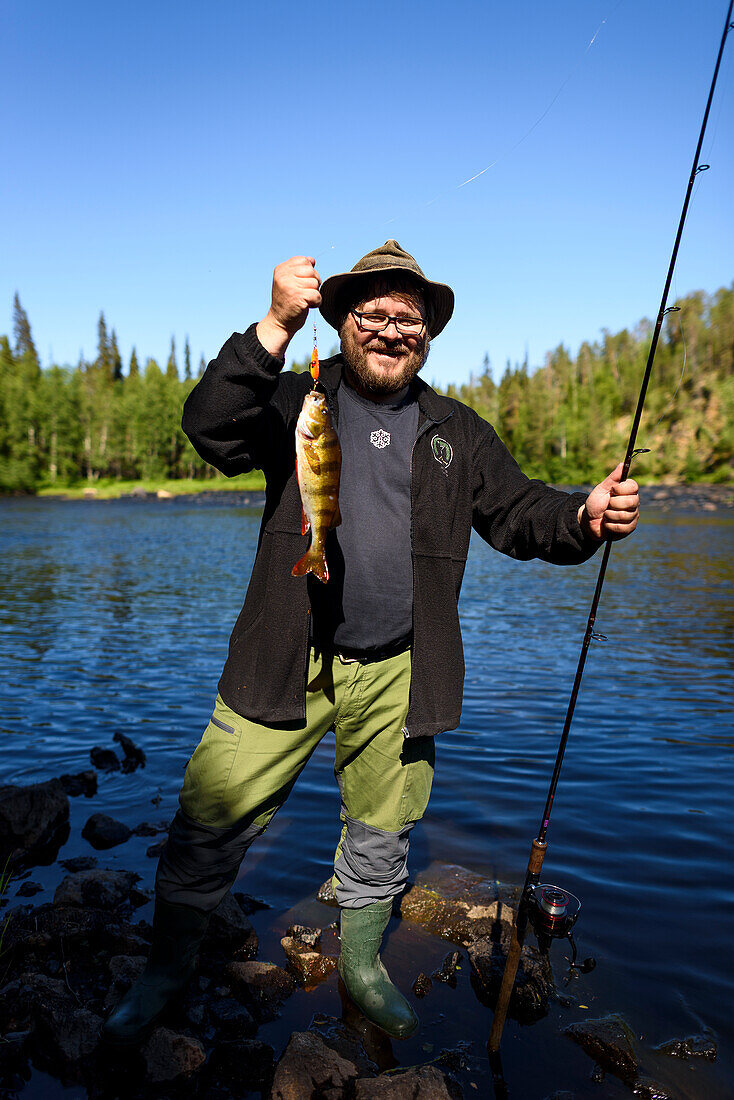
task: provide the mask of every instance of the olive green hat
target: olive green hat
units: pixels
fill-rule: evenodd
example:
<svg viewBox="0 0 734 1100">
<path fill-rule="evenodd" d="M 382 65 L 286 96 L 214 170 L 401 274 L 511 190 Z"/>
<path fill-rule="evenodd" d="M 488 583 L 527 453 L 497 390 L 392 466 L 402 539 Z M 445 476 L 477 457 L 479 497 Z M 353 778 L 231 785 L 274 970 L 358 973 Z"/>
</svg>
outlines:
<svg viewBox="0 0 734 1100">
<path fill-rule="evenodd" d="M 370 252 L 359 260 L 350 271 L 337 274 L 326 279 L 320 288 L 322 297 L 320 312 L 328 323 L 338 330 L 342 317 L 338 306 L 344 290 L 349 283 L 358 284 L 359 280 L 370 274 L 409 273 L 423 293 L 429 312 L 428 330 L 431 337 L 438 335 L 449 321 L 454 307 L 454 294 L 450 286 L 428 280 L 412 255 L 407 252 L 392 238 L 379 248 Z"/>
</svg>

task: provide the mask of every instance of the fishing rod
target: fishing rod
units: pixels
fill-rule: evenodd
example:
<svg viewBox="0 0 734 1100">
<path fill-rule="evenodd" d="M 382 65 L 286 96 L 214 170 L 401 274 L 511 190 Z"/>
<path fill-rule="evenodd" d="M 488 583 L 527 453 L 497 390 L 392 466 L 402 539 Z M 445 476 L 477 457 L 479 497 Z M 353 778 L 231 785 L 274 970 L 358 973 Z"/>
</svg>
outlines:
<svg viewBox="0 0 734 1100">
<path fill-rule="evenodd" d="M 541 949 L 546 948 L 554 937 L 569 936 L 581 908 L 578 899 L 560 887 L 540 883 L 540 874 L 547 848 L 546 836 L 562 764 L 590 642 L 602 637 L 594 633 L 594 624 L 611 550 L 612 540 L 607 538 L 577 667 L 539 832 L 532 842 L 525 881 L 519 903 L 488 1044 L 488 1052 L 496 1086 L 504 1087 L 499 1060 L 499 1049 L 528 923 L 532 924 L 538 935 Z M 634 449 L 663 319 L 669 312 L 678 311 L 679 307 L 666 307 L 667 299 L 694 183 L 699 173 L 708 169 L 710 165 L 699 163 L 703 141 L 727 35 L 734 25 L 731 21 L 734 0 L 730 1 L 682 210 L 649 352 L 623 466 L 621 481 L 627 478 L 633 457 L 647 449 Z"/>
</svg>

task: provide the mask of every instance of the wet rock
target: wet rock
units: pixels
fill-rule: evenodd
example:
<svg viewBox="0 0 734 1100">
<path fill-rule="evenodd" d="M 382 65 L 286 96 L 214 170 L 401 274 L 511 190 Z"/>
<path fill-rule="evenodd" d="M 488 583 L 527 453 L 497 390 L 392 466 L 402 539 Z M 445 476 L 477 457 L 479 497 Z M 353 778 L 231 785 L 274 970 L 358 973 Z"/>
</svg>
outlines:
<svg viewBox="0 0 734 1100">
<path fill-rule="evenodd" d="M 287 936 L 293 938 L 301 945 L 315 950 L 319 946 L 321 938 L 321 929 L 298 924 L 290 925 L 287 931 Z"/>
<path fill-rule="evenodd" d="M 677 1097 L 664 1086 L 647 1075 L 639 1075 L 631 1085 L 632 1094 L 640 1100 L 677 1100 Z"/>
<path fill-rule="evenodd" d="M 268 1087 L 273 1076 L 274 1054 L 273 1049 L 265 1043 L 252 1039 L 218 1039 L 211 1055 L 211 1068 L 219 1080 L 231 1085 L 236 1097 L 247 1090 L 264 1092 Z"/>
<path fill-rule="evenodd" d="M 207 1007 L 208 1022 L 218 1030 L 218 1037 L 231 1040 L 245 1038 L 251 1038 L 257 1033 L 257 1023 L 245 1006 L 230 998 L 219 998 L 209 1001 Z"/>
<path fill-rule="evenodd" d="M 3 863 L 9 858 L 21 865 L 30 865 L 36 863 L 52 863 L 69 834 L 69 799 L 58 778 L 25 786 L 5 785 L 0 788 L 0 859 Z"/>
<path fill-rule="evenodd" d="M 179 1034 L 166 1028 L 157 1028 L 142 1048 L 141 1052 L 145 1061 L 148 1080 L 154 1083 L 161 1083 L 191 1076 L 202 1066 L 206 1059 L 204 1048 L 199 1040 L 187 1035 Z"/>
<path fill-rule="evenodd" d="M 90 769 L 76 774 L 63 774 L 58 778 L 68 796 L 73 797 L 83 796 L 86 797 L 92 797 L 97 791 L 98 784 L 96 771 Z"/>
<path fill-rule="evenodd" d="M 412 988 L 415 995 L 419 998 L 424 998 L 432 990 L 432 980 L 425 973 L 421 972 L 414 981 Z"/>
<path fill-rule="evenodd" d="M 136 746 L 130 738 L 120 732 L 116 732 L 113 736 L 113 740 L 120 744 L 124 754 L 124 758 L 122 764 L 122 771 L 128 773 L 135 770 L 139 767 L 145 767 L 146 761 L 146 756 L 143 750 Z"/>
<path fill-rule="evenodd" d="M 332 879 L 331 877 L 323 883 L 317 894 L 317 900 L 322 903 L 334 907 L 338 907 L 338 903 L 334 891 Z"/>
<path fill-rule="evenodd" d="M 232 894 L 245 915 L 248 916 L 257 911 L 272 908 L 267 902 L 254 898 L 247 894 L 238 891 Z"/>
<path fill-rule="evenodd" d="M 24 975 L 25 996 L 30 997 L 35 1028 L 33 1039 L 35 1052 L 45 1064 L 55 1067 L 59 1063 L 75 1063 L 91 1054 L 97 1045 L 102 1018 L 82 1006 L 63 981 L 50 978 L 42 974 Z"/>
<path fill-rule="evenodd" d="M 131 829 L 134 836 L 147 837 L 155 836 L 162 832 L 167 832 L 169 828 L 169 822 L 163 822 L 155 823 L 149 822 L 143 822 Z"/>
<path fill-rule="evenodd" d="M 588 1055 L 605 1071 L 613 1074 L 630 1086 L 635 1082 L 638 1072 L 638 1061 L 634 1034 L 625 1019 L 616 1013 L 600 1018 L 587 1020 L 572 1024 L 563 1029 L 563 1033 L 581 1046 Z"/>
<path fill-rule="evenodd" d="M 140 905 L 147 900 L 145 895 L 134 889 L 140 878 L 135 872 L 92 869 L 87 871 L 80 871 L 66 876 L 58 886 L 54 895 L 54 905 L 88 906 L 93 908 L 106 910 L 115 909 L 128 902 L 134 905 Z"/>
<path fill-rule="evenodd" d="M 167 837 L 165 837 L 160 840 L 146 849 L 146 856 L 151 857 L 159 857 L 165 848 L 167 841 Z"/>
<path fill-rule="evenodd" d="M 29 1062 L 31 1050 L 31 1030 L 4 1033 L 0 1042 L 0 1095 L 11 1096 L 16 1090 L 20 1092 L 24 1086 L 30 1073 Z"/>
<path fill-rule="evenodd" d="M 252 925 L 233 896 L 228 893 L 224 897 L 211 916 L 204 945 L 205 950 L 218 950 L 235 957 L 238 962 L 254 958 L 258 948 L 258 937 Z"/>
<path fill-rule="evenodd" d="M 328 1046 L 320 1036 L 312 1032 L 294 1032 L 276 1067 L 269 1100 L 302 1100 L 316 1096 L 332 1099 L 346 1095 L 349 1084 L 357 1078 L 357 1067 Z"/>
<path fill-rule="evenodd" d="M 280 940 L 291 967 L 305 986 L 314 986 L 331 974 L 337 966 L 338 959 L 336 956 L 322 953 L 320 949 L 321 929 L 314 929 L 295 924 L 288 929 L 288 934 Z"/>
<path fill-rule="evenodd" d="M 523 947 L 508 1010 L 509 1015 L 523 1023 L 532 1023 L 546 1015 L 549 1002 L 555 991 L 552 969 L 548 956 L 540 953 L 533 945 L 526 942 Z M 493 1008 L 499 993 L 512 932 L 512 925 L 504 922 L 496 928 L 492 937 L 481 939 L 469 945 L 467 951 L 472 971 L 472 985 L 479 999 Z"/>
<path fill-rule="evenodd" d="M 225 974 L 235 993 L 255 1015 L 261 1021 L 273 1018 L 282 1002 L 292 995 L 296 988 L 296 982 L 287 971 L 271 963 L 254 960 L 239 962 L 232 962 L 225 968 Z"/>
<path fill-rule="evenodd" d="M 464 1094 L 458 1083 L 435 1066 L 426 1065 L 409 1069 L 403 1072 L 380 1075 L 372 1079 L 357 1080 L 354 1087 L 354 1100 L 462 1100 Z"/>
<path fill-rule="evenodd" d="M 121 766 L 121 762 L 114 751 L 96 746 L 90 750 L 90 758 L 91 762 L 95 768 L 101 771 L 113 771 L 120 770 Z"/>
<path fill-rule="evenodd" d="M 103 1007 L 106 1014 L 114 1008 L 122 997 L 142 973 L 148 957 L 141 955 L 133 956 L 121 955 L 110 957 L 109 965 L 110 982 Z"/>
<path fill-rule="evenodd" d="M 132 833 L 131 829 L 126 825 L 103 813 L 95 813 L 88 819 L 81 834 L 96 850 L 108 849 L 128 841 Z"/>
<path fill-rule="evenodd" d="M 705 1035 L 693 1035 L 680 1039 L 675 1039 L 664 1042 L 653 1048 L 657 1052 L 685 1060 L 696 1058 L 702 1058 L 712 1062 L 717 1059 L 717 1045 L 711 1038 Z"/>
<path fill-rule="evenodd" d="M 60 861 L 60 866 L 71 873 L 82 871 L 92 870 L 96 867 L 98 862 L 96 857 L 92 856 L 79 856 Z"/>
<path fill-rule="evenodd" d="M 324 1042 L 328 1046 L 348 1062 L 354 1064 L 360 1077 L 373 1076 L 379 1072 L 379 1066 L 369 1057 L 362 1040 L 362 1036 L 351 1028 L 341 1019 L 319 1013 L 314 1016 L 308 1030 L 318 1035 Z"/>
<path fill-rule="evenodd" d="M 461 968 L 462 956 L 459 951 L 454 951 L 445 957 L 440 968 L 433 972 L 432 978 L 443 983 L 449 984 L 452 988 L 456 987 L 457 982 L 456 971 Z"/>
<path fill-rule="evenodd" d="M 62 906 L 49 903 L 38 907 L 26 906 L 13 911 L 4 940 L 4 948 L 15 953 L 19 960 L 45 957 L 48 952 L 58 951 L 62 940 L 66 949 L 94 955 L 101 950 L 114 954 L 137 954 L 147 952 L 147 941 L 140 936 L 141 925 L 133 926 L 108 911 L 76 906 Z"/>
<path fill-rule="evenodd" d="M 435 864 L 419 874 L 415 882 L 400 899 L 400 910 L 402 918 L 420 924 L 426 931 L 466 946 L 477 938 L 495 935 L 500 924 L 512 923 L 514 916 L 510 903 L 518 894 L 517 888 L 503 885 L 458 865 Z"/>
<path fill-rule="evenodd" d="M 30 881 L 24 881 L 16 892 L 16 896 L 21 897 L 31 897 L 42 891 L 44 889 L 40 884 Z"/>
</svg>

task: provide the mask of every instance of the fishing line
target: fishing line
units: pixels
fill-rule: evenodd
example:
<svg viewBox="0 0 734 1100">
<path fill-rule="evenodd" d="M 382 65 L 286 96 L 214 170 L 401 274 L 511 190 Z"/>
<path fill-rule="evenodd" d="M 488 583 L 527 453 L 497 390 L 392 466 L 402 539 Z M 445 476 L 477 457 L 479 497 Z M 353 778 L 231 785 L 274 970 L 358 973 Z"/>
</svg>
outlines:
<svg viewBox="0 0 734 1100">
<path fill-rule="evenodd" d="M 670 314 L 674 312 L 678 315 L 677 319 L 684 350 L 683 363 L 677 385 L 674 392 L 663 409 L 657 421 L 652 427 L 652 432 L 656 429 L 673 405 L 679 391 L 685 373 L 687 358 L 687 343 L 685 337 L 683 322 L 683 312 L 680 306 L 675 305 L 669 308 L 666 312 Z M 675 283 L 676 301 L 680 301 L 676 278 Z"/>
<path fill-rule="evenodd" d="M 472 176 L 436 195 L 430 200 L 418 202 L 401 212 L 380 223 L 383 228 L 407 217 L 413 213 L 433 205 L 476 181 L 499 163 L 511 155 L 537 128 L 542 123 L 580 67 L 608 21 L 614 16 L 624 0 L 617 0 L 611 14 L 602 19 L 578 60 L 573 66 L 543 111 L 523 135 L 512 145 L 499 154 L 492 162 Z M 342 241 L 324 248 L 314 256 L 316 260 L 348 242 Z"/>
</svg>

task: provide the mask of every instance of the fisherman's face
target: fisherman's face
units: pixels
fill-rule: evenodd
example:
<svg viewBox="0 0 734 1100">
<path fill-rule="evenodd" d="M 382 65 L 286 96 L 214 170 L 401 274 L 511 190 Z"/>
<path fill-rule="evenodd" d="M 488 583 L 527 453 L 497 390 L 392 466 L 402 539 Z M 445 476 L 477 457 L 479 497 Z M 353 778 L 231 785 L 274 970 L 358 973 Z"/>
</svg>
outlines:
<svg viewBox="0 0 734 1100">
<path fill-rule="evenodd" d="M 362 395 L 374 401 L 385 400 L 405 387 L 417 375 L 427 358 L 430 341 L 425 328 L 420 336 L 400 334 L 393 321 L 380 332 L 368 331 L 361 327 L 357 317 L 350 311 L 340 331 L 342 355 L 345 359 L 348 382 Z M 353 307 L 363 313 L 380 313 L 396 317 L 420 316 L 425 320 L 425 308 L 420 300 L 402 293 L 396 296 L 384 295 L 369 299 Z"/>
</svg>

